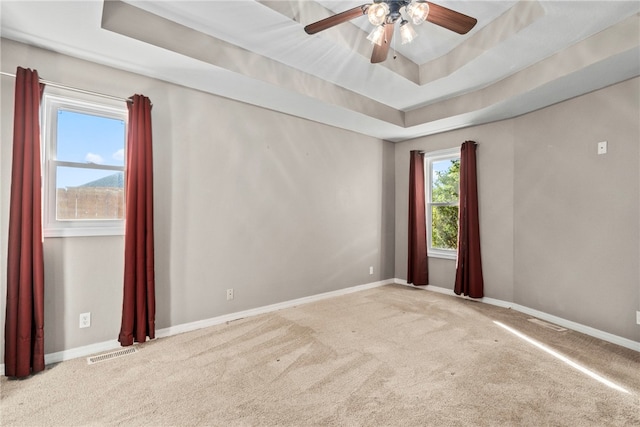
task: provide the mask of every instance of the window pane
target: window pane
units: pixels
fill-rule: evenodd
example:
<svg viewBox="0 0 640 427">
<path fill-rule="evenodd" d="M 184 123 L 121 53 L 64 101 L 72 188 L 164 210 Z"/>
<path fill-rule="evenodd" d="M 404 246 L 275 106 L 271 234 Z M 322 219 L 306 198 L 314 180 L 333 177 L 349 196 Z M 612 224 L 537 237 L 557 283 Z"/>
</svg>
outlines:
<svg viewBox="0 0 640 427">
<path fill-rule="evenodd" d="M 456 159 L 449 159 L 432 162 L 432 202 L 458 202 L 460 161 L 457 157 Z"/>
<path fill-rule="evenodd" d="M 431 247 L 439 249 L 457 249 L 458 220 L 458 206 L 432 206 L 432 238 Z"/>
<path fill-rule="evenodd" d="M 125 122 L 121 120 L 59 109 L 57 120 L 57 144 L 56 151 L 58 160 L 82 163 L 91 163 L 120 166 L 124 166 L 124 160 Z"/>
<path fill-rule="evenodd" d="M 120 220 L 124 218 L 124 173 L 110 170 L 101 170 L 66 167 L 57 167 L 57 175 L 56 220 L 76 220 L 80 219 L 103 220 Z"/>
</svg>

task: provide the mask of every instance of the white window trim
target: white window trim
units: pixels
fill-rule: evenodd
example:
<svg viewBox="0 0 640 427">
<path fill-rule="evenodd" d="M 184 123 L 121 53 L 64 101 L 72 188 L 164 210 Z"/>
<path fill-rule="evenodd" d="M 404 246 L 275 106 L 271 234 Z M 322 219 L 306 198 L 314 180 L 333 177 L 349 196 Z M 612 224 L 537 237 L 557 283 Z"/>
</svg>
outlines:
<svg viewBox="0 0 640 427">
<path fill-rule="evenodd" d="M 461 154 L 460 147 L 425 153 L 424 157 L 425 159 L 424 163 L 425 187 L 425 197 L 427 241 L 427 255 L 430 257 L 457 260 L 457 250 L 434 248 L 432 246 L 432 205 L 431 201 L 432 181 L 432 163 L 438 161 L 454 157 L 459 157 Z M 435 204 L 438 205 L 446 205 L 444 204 Z"/>
<path fill-rule="evenodd" d="M 93 220 L 57 221 L 56 216 L 56 166 L 64 166 L 81 167 L 91 169 L 111 169 L 117 171 L 125 171 L 124 167 L 107 165 L 78 164 L 73 162 L 58 161 L 55 157 L 56 153 L 57 123 L 57 111 L 61 108 L 70 111 L 87 114 L 92 114 L 124 121 L 126 130 L 128 123 L 128 114 L 126 106 L 121 102 L 84 94 L 67 95 L 66 91 L 57 88 L 53 89 L 45 88 L 42 104 L 42 140 L 43 178 L 43 237 L 101 236 L 118 235 L 124 235 L 125 229 L 124 220 Z M 125 153 L 126 151 L 126 131 L 125 133 Z"/>
</svg>

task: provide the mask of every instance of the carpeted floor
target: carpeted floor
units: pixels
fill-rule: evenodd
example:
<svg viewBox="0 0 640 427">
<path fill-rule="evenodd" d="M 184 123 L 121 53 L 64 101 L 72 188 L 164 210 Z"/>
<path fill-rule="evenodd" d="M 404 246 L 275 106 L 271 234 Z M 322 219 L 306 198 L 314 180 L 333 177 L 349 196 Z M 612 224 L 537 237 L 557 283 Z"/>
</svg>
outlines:
<svg viewBox="0 0 640 427">
<path fill-rule="evenodd" d="M 528 321 L 529 316 L 484 304 L 402 286 L 390 285 L 266 314 L 139 345 L 137 353 L 88 366 L 84 358 L 58 364 L 26 380 L 1 380 L 0 425 L 63 426 L 71 425 L 246 426 L 489 426 L 493 425 L 560 426 L 640 426 L 640 353 L 569 331 L 557 332 Z M 624 392 L 606 386 L 493 323 L 497 320 L 539 341 L 628 391 Z"/>
</svg>

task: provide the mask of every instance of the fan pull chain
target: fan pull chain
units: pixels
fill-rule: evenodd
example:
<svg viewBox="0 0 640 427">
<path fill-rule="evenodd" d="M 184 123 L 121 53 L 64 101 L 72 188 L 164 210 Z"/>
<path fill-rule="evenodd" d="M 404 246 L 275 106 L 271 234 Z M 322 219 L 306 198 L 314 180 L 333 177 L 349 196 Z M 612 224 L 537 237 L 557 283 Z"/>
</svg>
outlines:
<svg viewBox="0 0 640 427">
<path fill-rule="evenodd" d="M 397 56 L 397 52 L 395 48 L 396 42 L 397 37 L 393 37 L 392 42 L 392 49 L 394 50 L 393 59 L 396 60 Z M 395 31 L 395 24 L 394 26 L 394 33 Z"/>
</svg>

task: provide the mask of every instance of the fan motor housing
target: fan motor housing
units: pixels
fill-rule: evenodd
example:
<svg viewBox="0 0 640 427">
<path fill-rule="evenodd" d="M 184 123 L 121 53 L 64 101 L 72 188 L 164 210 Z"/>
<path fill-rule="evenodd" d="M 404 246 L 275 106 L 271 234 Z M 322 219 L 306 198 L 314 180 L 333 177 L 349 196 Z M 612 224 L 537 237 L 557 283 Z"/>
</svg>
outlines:
<svg viewBox="0 0 640 427">
<path fill-rule="evenodd" d="M 382 3 L 387 3 L 389 7 L 389 13 L 386 22 L 389 23 L 395 23 L 401 16 L 400 9 L 407 6 L 411 1 L 401 0 L 396 1 L 394 0 L 383 0 L 377 2 Z"/>
</svg>

